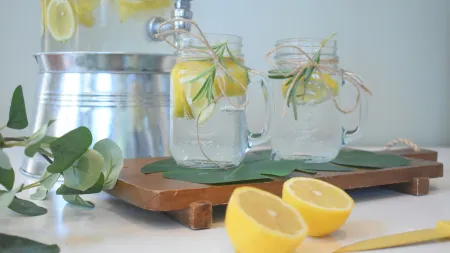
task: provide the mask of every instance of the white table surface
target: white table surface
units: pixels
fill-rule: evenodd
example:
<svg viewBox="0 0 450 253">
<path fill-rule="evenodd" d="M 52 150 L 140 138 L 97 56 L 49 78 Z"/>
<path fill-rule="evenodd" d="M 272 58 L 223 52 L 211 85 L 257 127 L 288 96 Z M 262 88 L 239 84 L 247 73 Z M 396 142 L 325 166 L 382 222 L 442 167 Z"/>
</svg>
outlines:
<svg viewBox="0 0 450 253">
<path fill-rule="evenodd" d="M 95 209 L 82 208 L 68 204 L 59 196 L 55 196 L 53 189 L 48 200 L 35 202 L 47 208 L 47 215 L 36 217 L 24 217 L 10 212 L 0 217 L 0 232 L 22 236 L 48 244 L 58 244 L 63 252 L 126 252 L 176 253 L 180 252 L 211 253 L 234 253 L 223 225 L 224 208 L 220 209 L 212 229 L 196 231 L 189 230 L 161 214 L 142 210 L 103 193 L 84 197 L 96 204 Z M 351 195 L 355 200 L 355 206 L 352 214 L 344 226 L 332 235 L 321 239 L 307 239 L 298 251 L 304 253 L 329 253 L 345 244 L 364 239 L 394 233 L 432 227 L 440 220 L 450 220 L 450 182 L 448 174 L 450 170 L 450 148 L 428 148 L 439 151 L 439 161 L 444 163 L 444 178 L 431 180 L 430 195 L 418 197 L 375 188 L 352 191 Z M 371 253 L 420 253 L 441 253 L 450 252 L 450 241 L 375 251 Z M 16 184 L 20 182 L 29 183 L 34 180 L 20 174 L 18 169 L 22 161 L 22 150 L 16 149 L 8 152 L 16 169 Z M 19 194 L 20 197 L 28 199 L 33 190 Z"/>
</svg>

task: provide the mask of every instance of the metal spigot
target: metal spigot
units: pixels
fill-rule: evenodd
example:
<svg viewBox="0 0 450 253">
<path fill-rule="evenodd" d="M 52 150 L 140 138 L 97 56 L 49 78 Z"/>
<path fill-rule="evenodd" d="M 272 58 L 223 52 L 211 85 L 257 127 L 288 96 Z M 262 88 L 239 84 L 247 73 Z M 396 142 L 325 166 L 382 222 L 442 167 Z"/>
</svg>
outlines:
<svg viewBox="0 0 450 253">
<path fill-rule="evenodd" d="M 193 15 L 191 10 L 191 6 L 190 2 L 193 0 L 176 0 L 174 4 L 174 8 L 171 13 L 172 18 L 177 18 L 192 19 Z M 151 17 L 147 23 L 147 33 L 151 40 L 156 41 L 161 41 L 162 39 L 155 37 L 158 33 L 158 28 L 162 23 L 166 21 L 163 17 Z M 178 21 L 173 23 L 164 25 L 160 30 L 162 32 L 174 29 L 183 29 L 190 32 L 191 25 L 182 21 Z"/>
</svg>

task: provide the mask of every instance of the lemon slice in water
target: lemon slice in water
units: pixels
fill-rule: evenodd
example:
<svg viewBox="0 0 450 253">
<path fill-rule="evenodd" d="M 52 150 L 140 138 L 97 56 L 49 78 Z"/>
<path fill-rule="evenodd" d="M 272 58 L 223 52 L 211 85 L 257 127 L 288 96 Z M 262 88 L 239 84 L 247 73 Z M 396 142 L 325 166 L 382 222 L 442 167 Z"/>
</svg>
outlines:
<svg viewBox="0 0 450 253">
<path fill-rule="evenodd" d="M 49 4 L 47 8 L 47 27 L 49 31 L 53 38 L 57 41 L 67 41 L 75 34 L 77 25 L 76 24 L 75 13 L 73 8 L 71 4 L 68 0 L 52 0 Z"/>
<path fill-rule="evenodd" d="M 120 21 L 123 22 L 140 12 L 146 12 L 159 9 L 171 7 L 172 4 L 170 0 L 118 0 L 118 10 L 120 18 Z"/>
<path fill-rule="evenodd" d="M 79 23 L 87 27 L 91 27 L 95 24 L 95 19 L 93 15 L 93 11 L 100 7 L 101 1 L 102 0 L 78 0 L 78 1 L 75 5 L 75 7 Z"/>
<path fill-rule="evenodd" d="M 185 89 L 186 99 L 187 101 L 186 106 L 189 107 L 189 111 L 191 114 L 194 120 L 198 120 L 200 125 L 207 121 L 213 114 L 215 110 L 216 104 L 214 103 L 208 104 L 208 101 L 205 95 L 193 102 L 193 100 L 196 96 L 202 87 L 206 79 L 207 78 L 203 78 L 192 83 L 185 83 Z M 191 81 L 195 76 L 187 78 Z"/>
</svg>

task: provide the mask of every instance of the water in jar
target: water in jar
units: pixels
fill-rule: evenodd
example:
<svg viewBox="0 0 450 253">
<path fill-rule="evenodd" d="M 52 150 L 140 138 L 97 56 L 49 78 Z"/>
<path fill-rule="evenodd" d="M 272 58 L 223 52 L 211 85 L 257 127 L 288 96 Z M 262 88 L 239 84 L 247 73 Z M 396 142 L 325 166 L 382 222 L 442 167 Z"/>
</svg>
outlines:
<svg viewBox="0 0 450 253">
<path fill-rule="evenodd" d="M 165 43 L 159 43 L 153 42 L 149 39 L 145 29 L 147 21 L 153 16 L 157 16 L 169 19 L 172 6 L 172 0 L 41 0 L 41 20 L 42 52 L 76 51 L 109 52 L 152 53 L 165 53 L 174 51 Z"/>
<path fill-rule="evenodd" d="M 228 79 L 224 78 L 224 91 L 228 98 L 222 97 L 214 104 L 208 105 L 206 97 L 193 101 L 196 95 L 204 83 L 206 77 L 191 83 L 188 83 L 213 63 L 202 61 L 182 61 L 177 63 L 172 71 L 171 82 L 171 126 L 170 149 L 173 157 L 179 164 L 188 167 L 217 167 L 215 163 L 223 167 L 234 167 L 239 165 L 242 161 L 248 148 L 248 141 L 245 108 L 234 108 L 230 103 L 241 106 L 245 101 L 245 89 L 239 85 L 231 85 Z M 247 86 L 247 73 L 235 63 L 226 58 L 225 63 L 230 74 L 243 84 Z M 214 83 L 214 92 L 217 98 L 221 93 L 217 77 Z M 200 140 L 200 144 L 206 154 L 214 163 L 209 162 L 199 147 L 198 137 Z M 197 137 L 197 118 L 199 123 L 199 133 Z"/>
<path fill-rule="evenodd" d="M 341 113 L 337 110 L 332 98 L 337 94 L 338 83 L 333 79 L 325 74 L 325 80 L 314 74 L 312 80 L 307 84 L 306 93 L 303 85 L 298 87 L 296 91 L 296 102 L 297 120 L 294 116 L 294 111 L 291 103 L 290 107 L 285 106 L 285 101 L 289 85 L 285 85 L 286 80 L 272 80 L 274 85 L 273 89 L 275 102 L 275 110 L 272 128 L 271 137 L 272 154 L 274 159 L 297 160 L 302 160 L 316 163 L 327 162 L 335 158 L 341 148 L 342 140 Z M 285 116 L 282 115 L 285 110 Z"/>
</svg>

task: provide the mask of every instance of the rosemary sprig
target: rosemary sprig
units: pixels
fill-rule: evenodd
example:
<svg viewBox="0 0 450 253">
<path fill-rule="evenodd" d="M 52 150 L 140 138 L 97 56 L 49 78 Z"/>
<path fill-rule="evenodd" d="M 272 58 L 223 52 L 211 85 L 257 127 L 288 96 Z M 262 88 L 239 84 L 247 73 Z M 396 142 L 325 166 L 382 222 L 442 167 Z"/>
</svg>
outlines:
<svg viewBox="0 0 450 253">
<path fill-rule="evenodd" d="M 316 67 L 312 66 L 304 67 L 298 77 L 296 73 L 290 74 L 291 70 L 286 69 L 276 70 L 269 70 L 269 78 L 274 79 L 289 79 L 285 82 L 285 86 L 290 86 L 293 82 L 293 86 L 288 95 L 286 101 L 288 107 L 292 106 L 294 114 L 294 119 L 297 120 L 297 97 L 301 97 L 304 101 L 310 79 L 316 70 Z M 325 45 L 331 38 L 335 36 L 335 32 L 332 35 L 325 39 L 321 41 L 319 49 L 316 53 L 312 59 L 312 62 L 319 64 L 320 62 L 321 51 Z M 304 90 L 303 94 L 297 95 L 297 87 L 303 84 Z"/>
<path fill-rule="evenodd" d="M 214 96 L 214 88 L 215 90 L 214 84 L 216 76 L 217 67 L 215 63 L 212 58 L 200 59 L 203 61 L 209 61 L 214 64 L 212 66 L 206 69 L 197 76 L 189 81 L 187 83 L 191 84 L 200 80 L 206 77 L 205 81 L 196 95 L 194 96 L 193 101 L 194 102 L 204 97 L 205 96 L 209 104 L 213 103 L 215 99 Z M 226 68 L 226 65 L 224 60 L 225 56 L 225 53 L 228 53 L 228 57 L 235 63 L 239 66 L 247 71 L 247 75 L 251 69 L 247 67 L 235 57 L 228 46 L 227 42 L 223 43 L 211 46 L 211 47 L 219 59 L 220 64 Z M 229 81 L 232 82 L 233 78 L 226 73 L 224 73 Z"/>
</svg>

